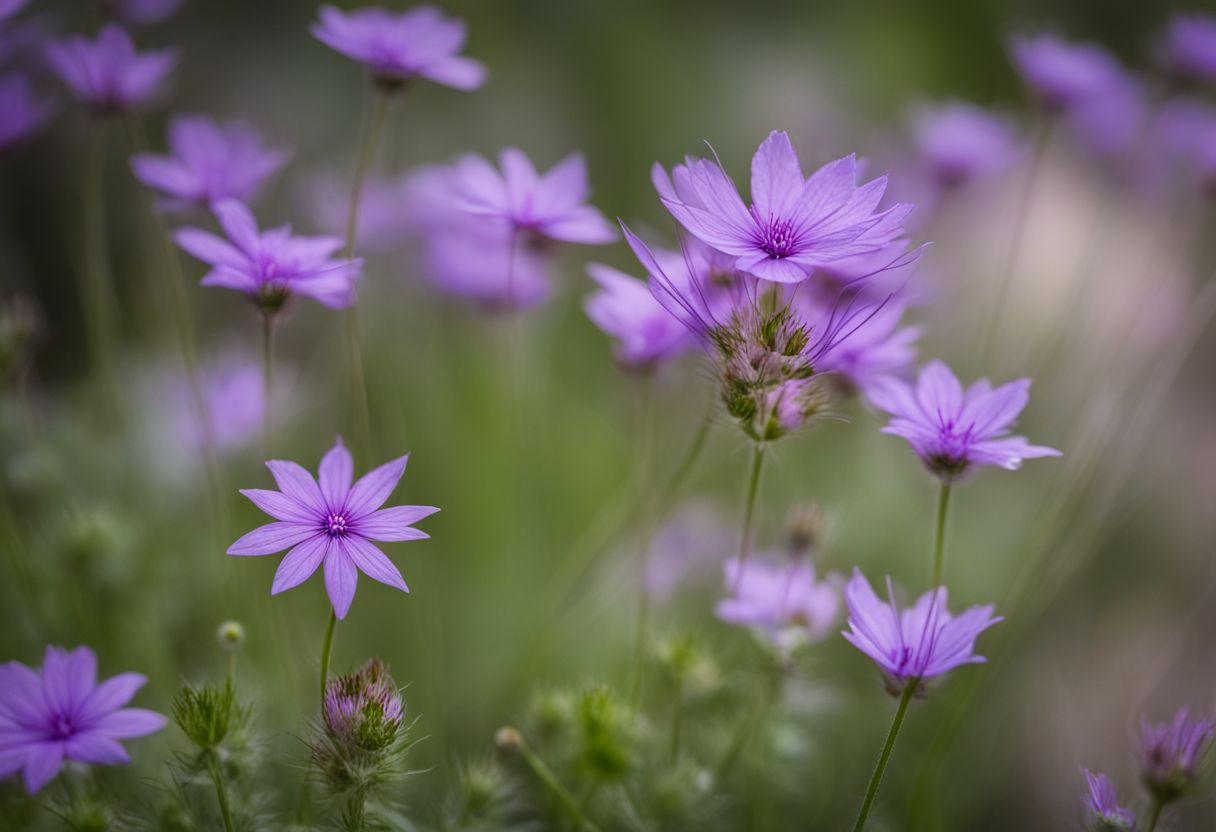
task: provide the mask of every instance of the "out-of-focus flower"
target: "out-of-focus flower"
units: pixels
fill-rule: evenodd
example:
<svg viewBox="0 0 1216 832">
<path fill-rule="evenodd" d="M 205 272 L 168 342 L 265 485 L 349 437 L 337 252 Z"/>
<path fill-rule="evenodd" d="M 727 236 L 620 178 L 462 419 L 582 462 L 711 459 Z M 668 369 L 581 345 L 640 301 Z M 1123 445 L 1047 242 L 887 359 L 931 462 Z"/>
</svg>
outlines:
<svg viewBox="0 0 1216 832">
<path fill-rule="evenodd" d="M 1034 37 L 1014 37 L 1010 43 L 1010 52 L 1017 69 L 1035 97 L 1046 110 L 1053 113 L 1063 112 L 1088 103 L 1108 92 L 1122 81 L 1123 72 L 1116 59 L 1104 49 L 1092 43 L 1073 43 L 1052 35 L 1042 35 Z"/>
<path fill-rule="evenodd" d="M 1095 774 L 1083 767 L 1082 772 L 1086 781 L 1086 789 L 1083 793 L 1084 811 L 1090 832 L 1116 832 L 1116 830 L 1133 830 L 1135 826 L 1135 814 L 1130 810 L 1120 806 L 1114 786 L 1104 774 Z"/>
<path fill-rule="evenodd" d="M 918 684 L 968 663 L 981 663 L 987 660 L 974 652 L 975 640 L 985 629 L 1004 619 L 992 616 L 993 606 L 972 607 L 958 616 L 952 616 L 947 609 L 947 589 L 939 587 L 923 594 L 912 607 L 901 611 L 895 601 L 891 580 L 887 578 L 888 600 L 880 600 L 860 571 L 856 567 L 845 589 L 849 629 L 842 634 L 852 644 L 876 662 L 885 675 L 892 693 L 902 693 L 909 683 Z"/>
<path fill-rule="evenodd" d="M 1016 159 L 1019 151 L 1017 138 L 1013 128 L 1006 120 L 978 106 L 960 101 L 949 101 L 935 106 L 918 108 L 911 116 L 912 140 L 921 159 L 938 188 L 948 190 L 959 187 L 977 178 L 1001 172 L 1010 167 Z"/>
<path fill-rule="evenodd" d="M 456 161 L 452 181 L 458 205 L 471 214 L 507 224 L 513 230 L 535 240 L 550 240 L 587 244 L 604 244 L 616 239 L 615 231 L 599 211 L 587 203 L 589 186 L 584 158 L 580 153 L 570 154 L 542 176 L 523 152 L 510 146 L 499 153 L 501 173 L 484 157 L 469 153 Z"/>
<path fill-rule="evenodd" d="M 1161 48 L 1163 62 L 1168 70 L 1185 79 L 1208 83 L 1216 82 L 1216 16 L 1208 14 L 1177 14 L 1171 20 Z"/>
<path fill-rule="evenodd" d="M 1101 94 L 1093 96 L 1069 111 L 1066 118 L 1073 134 L 1091 151 L 1102 157 L 1121 157 L 1134 152 L 1143 134 L 1148 112 L 1143 86 L 1138 78 L 1121 71 L 1118 79 Z"/>
<path fill-rule="evenodd" d="M 902 222 L 913 206 L 901 203 L 877 213 L 887 183 L 884 176 L 857 187 L 857 161 L 852 155 L 824 166 L 805 179 L 788 134 L 774 130 L 758 149 L 752 160 L 752 206 L 744 205 L 732 180 L 716 162 L 692 157 L 673 169 L 671 177 L 655 181 L 663 203 L 686 230 L 712 247 L 734 257 L 734 267 L 759 278 L 782 283 L 802 282 L 816 268 L 843 258 L 878 250 L 903 235 Z"/>
<path fill-rule="evenodd" d="M 529 246 L 518 247 L 514 232 L 504 227 L 466 220 L 428 233 L 425 243 L 424 269 L 432 284 L 442 292 L 467 301 L 486 311 L 499 312 L 528 308 L 545 301 L 551 287 L 547 258 L 542 251 Z"/>
<path fill-rule="evenodd" d="M 164 21 L 177 12 L 184 3 L 184 0 L 99 0 L 100 5 L 105 13 L 129 25 L 138 26 L 150 25 Z"/>
<path fill-rule="evenodd" d="M 848 392 L 858 392 L 870 402 L 872 391 L 888 377 L 902 378 L 910 370 L 917 356 L 916 342 L 921 336 L 921 326 L 900 326 L 907 305 L 897 297 L 883 301 L 875 301 L 859 305 L 859 324 L 851 334 L 836 343 L 822 356 L 817 367 L 820 371 L 833 373 L 848 386 Z M 820 314 L 828 315 L 828 309 Z"/>
<path fill-rule="evenodd" d="M 364 181 L 360 196 L 356 249 L 367 253 L 391 251 L 400 245 L 408 225 L 410 212 L 409 178 L 370 174 Z M 351 193 L 351 184 L 348 178 L 328 171 L 310 179 L 304 186 L 303 195 L 311 211 L 313 221 L 318 229 L 328 234 L 343 235 L 346 231 Z"/>
<path fill-rule="evenodd" d="M 958 481 L 980 465 L 997 465 L 1012 470 L 1019 468 L 1024 459 L 1062 455 L 1060 451 L 1047 447 L 1030 445 L 1024 437 L 1007 435 L 1013 424 L 1028 402 L 1031 380 L 1021 379 L 993 389 L 989 381 L 983 378 L 964 391 L 958 380 L 944 363 L 935 360 L 922 368 L 915 386 L 891 377 L 879 380 L 869 392 L 874 404 L 894 417 L 882 432 L 905 438 L 929 470 L 945 483 Z"/>
<path fill-rule="evenodd" d="M 462 20 L 445 17 L 433 6 L 419 6 L 401 13 L 374 7 L 345 12 L 331 6 L 323 6 L 319 13 L 319 21 L 311 27 L 312 34 L 327 46 L 367 66 L 377 84 L 386 89 L 397 89 L 419 77 L 461 90 L 474 90 L 483 84 L 486 72 L 481 62 L 458 54 L 463 47 L 467 36 L 466 26 Z"/>
<path fill-rule="evenodd" d="M 1140 725 L 1138 755 L 1141 777 L 1145 785 L 1160 804 L 1170 803 L 1187 793 L 1199 775 L 1201 766 L 1212 747 L 1216 732 L 1216 723 L 1207 719 L 1192 719 L 1187 708 L 1182 707 L 1170 723 L 1152 724 L 1143 716 Z"/>
<path fill-rule="evenodd" d="M 28 0 L 0 0 L 0 22 L 5 21 L 19 12 L 27 5 Z"/>
<path fill-rule="evenodd" d="M 106 765 L 130 762 L 129 754 L 118 740 L 142 736 L 160 730 L 168 721 L 161 715 L 144 709 L 124 707 L 148 680 L 139 673 L 122 673 L 97 684 L 97 657 L 90 648 L 82 646 L 70 651 L 57 647 L 47 646 L 42 667 L 36 670 L 13 660 L 0 666 L 0 778 L 22 771 L 27 792 L 35 793 L 56 776 L 65 760 Z"/>
<path fill-rule="evenodd" d="M 122 113 L 149 103 L 162 89 L 169 73 L 176 64 L 176 54 L 172 49 L 137 53 L 127 32 L 115 23 L 103 28 L 94 41 L 82 36 L 75 36 L 51 42 L 46 46 L 46 55 L 53 69 L 78 98 L 96 112 L 104 114 Z"/>
<path fill-rule="evenodd" d="M 601 288 L 584 302 L 586 313 L 595 325 L 615 340 L 614 353 L 621 365 L 632 368 L 649 368 L 688 349 L 692 342 L 687 329 L 656 300 L 645 283 L 603 264 L 591 263 L 586 270 Z"/>
<path fill-rule="evenodd" d="M 260 232 L 252 212 L 239 201 L 225 200 L 214 204 L 213 210 L 228 240 L 197 228 L 182 228 L 174 234 L 178 245 L 193 256 L 213 267 L 202 280 L 202 285 L 229 288 L 246 294 L 267 314 L 278 311 L 295 295 L 310 297 L 331 308 L 351 306 L 355 300 L 355 284 L 361 272 L 362 259 L 344 260 L 331 257 L 344 245 L 340 238 L 292 236 L 290 224 Z"/>
<path fill-rule="evenodd" d="M 1153 134 L 1159 145 L 1174 162 L 1180 163 L 1182 177 L 1185 181 L 1198 182 L 1205 188 L 1216 193 L 1216 108 L 1191 99 L 1179 99 L 1168 103 L 1162 107 L 1155 120 Z"/>
<path fill-rule="evenodd" d="M 405 710 L 405 703 L 387 667 L 378 659 L 373 658 L 352 674 L 340 675 L 327 682 L 322 706 L 322 717 L 325 731 L 336 747 L 348 753 L 355 750 L 374 753 L 385 749 L 392 744 L 402 730 Z"/>
<path fill-rule="evenodd" d="M 737 534 L 717 507 L 703 502 L 691 502 L 678 509 L 657 529 L 652 538 L 645 579 L 646 589 L 653 598 L 664 599 L 681 587 L 697 583 L 700 578 L 714 574 L 721 564 L 732 552 L 737 544 Z"/>
<path fill-rule="evenodd" d="M 718 618 L 732 624 L 763 629 L 775 637 L 783 631 L 794 630 L 811 641 L 823 640 L 837 623 L 841 607 L 839 590 L 828 581 L 817 581 L 814 566 L 805 559 L 787 559 L 784 563 L 758 556 L 741 563 L 736 557 L 728 560 L 724 567 L 726 584 L 732 596 L 718 602 L 715 612 Z"/>
<path fill-rule="evenodd" d="M 281 491 L 246 489 L 240 491 L 260 509 L 277 520 L 245 534 L 227 549 L 229 555 L 251 556 L 272 554 L 291 548 L 278 567 L 272 587 L 272 595 L 302 584 L 323 564 L 326 588 L 337 618 L 345 618 L 354 597 L 359 570 L 378 582 L 409 592 L 399 570 L 371 541 L 398 541 L 426 539 L 430 536 L 412 525 L 439 510 L 428 506 L 399 506 L 381 509 L 404 473 L 408 454 L 370 471 L 352 485 L 353 459 L 339 439 L 319 464 L 319 482 L 298 463 L 275 460 L 266 462 Z"/>
<path fill-rule="evenodd" d="M 8 151 L 41 131 L 52 117 L 54 110 L 53 103 L 36 95 L 23 74 L 13 74 L 0 78 L 0 152 Z"/>
<path fill-rule="evenodd" d="M 267 178 L 277 172 L 290 158 L 290 151 L 266 147 L 259 132 L 250 125 L 240 122 L 219 123 L 205 116 L 175 116 L 168 127 L 169 155 L 143 153 L 132 156 L 131 163 L 136 178 L 168 197 L 170 208 L 184 203 L 206 205 L 226 199 L 248 202 Z"/>
</svg>

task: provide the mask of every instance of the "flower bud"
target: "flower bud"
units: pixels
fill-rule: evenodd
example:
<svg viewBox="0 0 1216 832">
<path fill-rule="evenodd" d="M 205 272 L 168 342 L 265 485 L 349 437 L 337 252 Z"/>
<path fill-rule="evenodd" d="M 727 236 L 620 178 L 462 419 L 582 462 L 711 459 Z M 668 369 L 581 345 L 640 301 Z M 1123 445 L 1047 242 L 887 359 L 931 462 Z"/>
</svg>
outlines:
<svg viewBox="0 0 1216 832">
<path fill-rule="evenodd" d="M 245 639 L 245 631 L 243 626 L 239 621 L 229 620 L 221 623 L 217 629 L 216 637 L 219 644 L 225 651 L 234 652 L 239 649 Z"/>
<path fill-rule="evenodd" d="M 397 738 L 402 728 L 405 704 L 387 668 L 380 660 L 373 658 L 352 674 L 337 676 L 328 683 L 322 707 L 322 715 L 326 733 L 338 748 L 348 751 L 378 752 L 387 749 Z"/>
<path fill-rule="evenodd" d="M 235 701 L 234 693 L 230 684 L 220 687 L 209 685 L 183 687 L 174 699 L 171 710 L 173 719 L 186 736 L 201 749 L 213 750 L 224 741 L 234 723 L 242 717 L 241 710 Z"/>
<path fill-rule="evenodd" d="M 1146 787 L 1159 803 L 1164 804 L 1174 801 L 1188 792 L 1200 774 L 1200 769 L 1212 746 L 1216 731 L 1216 724 L 1209 720 L 1191 718 L 1188 709 L 1184 707 L 1177 712 L 1172 722 L 1156 725 L 1141 719 L 1139 759 L 1142 779 Z"/>
<path fill-rule="evenodd" d="M 512 726 L 503 726 L 496 731 L 494 739 L 495 746 L 500 752 L 509 753 L 514 753 L 519 749 L 522 743 L 522 737 L 519 731 Z"/>
</svg>

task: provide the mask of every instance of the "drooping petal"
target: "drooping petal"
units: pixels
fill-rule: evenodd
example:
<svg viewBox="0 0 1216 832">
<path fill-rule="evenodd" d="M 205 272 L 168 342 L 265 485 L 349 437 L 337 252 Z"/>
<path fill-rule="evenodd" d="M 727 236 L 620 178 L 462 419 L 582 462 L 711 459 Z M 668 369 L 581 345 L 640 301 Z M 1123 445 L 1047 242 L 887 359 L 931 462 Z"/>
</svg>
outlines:
<svg viewBox="0 0 1216 832">
<path fill-rule="evenodd" d="M 245 534 L 228 548 L 227 554 L 232 555 L 251 556 L 272 554 L 296 545 L 318 533 L 318 526 L 292 522 L 278 521 L 264 525 Z"/>
</svg>

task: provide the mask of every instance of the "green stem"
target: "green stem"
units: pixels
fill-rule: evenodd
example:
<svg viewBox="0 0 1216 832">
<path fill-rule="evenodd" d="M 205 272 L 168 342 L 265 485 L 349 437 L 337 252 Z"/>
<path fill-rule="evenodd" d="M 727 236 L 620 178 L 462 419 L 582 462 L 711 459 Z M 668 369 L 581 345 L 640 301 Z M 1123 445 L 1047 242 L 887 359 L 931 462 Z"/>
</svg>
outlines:
<svg viewBox="0 0 1216 832">
<path fill-rule="evenodd" d="M 592 832 L 597 832 L 597 827 L 586 817 L 575 799 L 539 756 L 535 754 L 527 743 L 521 739 L 519 750 L 525 761 L 537 778 L 548 788 L 564 809 L 576 826 Z"/>
<path fill-rule="evenodd" d="M 227 794 L 219 764 L 218 755 L 214 749 L 209 749 L 205 752 L 208 768 L 215 788 L 224 826 L 226 832 L 233 832 L 234 828 Z"/>
<path fill-rule="evenodd" d="M 704 417 L 696 434 L 679 466 L 669 482 L 667 487 L 660 497 L 657 506 L 657 514 L 663 515 L 679 495 L 684 484 L 694 468 L 708 437 L 715 413 L 715 407 L 711 406 Z"/>
<path fill-rule="evenodd" d="M 337 621 L 336 613 L 331 610 L 331 615 L 326 629 L 322 647 L 320 671 L 320 699 L 323 704 L 326 686 L 328 680 L 333 637 Z"/>
<path fill-rule="evenodd" d="M 1146 832 L 1154 832 L 1157 825 L 1164 806 L 1160 800 L 1154 799 L 1151 808 L 1148 822 L 1146 826 Z"/>
<path fill-rule="evenodd" d="M 745 563 L 750 552 L 751 534 L 755 505 L 762 467 L 764 450 L 764 443 L 758 441 L 755 445 L 752 465 L 745 503 L 738 559 L 738 567 L 735 580 L 735 589 L 737 590 L 743 574 Z"/>
<path fill-rule="evenodd" d="M 883 749 L 868 785 L 858 817 L 853 828 L 853 832 L 859 832 L 863 829 L 875 799 L 884 773 L 912 697 L 919 684 L 920 679 L 911 679 L 906 682 L 906 686 L 901 698 L 894 718 L 887 735 Z"/>
<path fill-rule="evenodd" d="M 930 589 L 935 589 L 941 585 L 942 579 L 947 520 L 949 501 L 952 489 L 951 482 L 943 481 L 940 487 L 937 512 L 932 578 Z"/>
<path fill-rule="evenodd" d="M 376 154 L 385 125 L 390 101 L 389 93 L 377 90 L 375 98 L 371 127 L 365 134 L 357 160 L 353 178 L 348 213 L 344 254 L 346 259 L 353 259 L 356 247 L 361 200 L 366 178 Z M 358 448 L 365 455 L 370 452 L 370 420 L 363 363 L 359 341 L 356 308 L 353 304 L 345 310 L 345 333 L 348 350 L 348 362 L 353 384 Z"/>
<path fill-rule="evenodd" d="M 272 410 L 273 392 L 274 336 L 274 312 L 263 312 L 262 316 L 263 354 L 263 425 L 265 457 L 272 458 L 273 434 L 273 414 Z"/>
<path fill-rule="evenodd" d="M 654 427 L 653 422 L 653 405 L 651 379 L 647 376 L 641 380 L 641 387 L 638 391 L 638 435 L 635 470 L 637 481 L 639 532 L 638 594 L 639 598 L 636 628 L 636 636 L 631 701 L 636 705 L 641 693 L 650 602 L 647 582 L 653 521 L 653 508 L 649 497 L 650 493 L 651 463 Z"/>
</svg>

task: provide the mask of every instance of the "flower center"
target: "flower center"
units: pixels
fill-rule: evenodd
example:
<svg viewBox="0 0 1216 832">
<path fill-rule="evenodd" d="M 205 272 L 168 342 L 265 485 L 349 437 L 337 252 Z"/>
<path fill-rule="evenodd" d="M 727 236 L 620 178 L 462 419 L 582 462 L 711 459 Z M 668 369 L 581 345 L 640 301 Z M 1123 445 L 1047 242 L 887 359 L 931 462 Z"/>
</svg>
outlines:
<svg viewBox="0 0 1216 832">
<path fill-rule="evenodd" d="M 793 253 L 796 241 L 791 224 L 789 220 L 770 220 L 760 243 L 760 248 L 766 253 L 775 259 L 781 259 Z"/>
<path fill-rule="evenodd" d="M 325 519 L 325 526 L 327 534 L 332 538 L 343 537 L 348 533 L 348 520 L 345 514 L 335 513 L 329 513 Z"/>
<path fill-rule="evenodd" d="M 72 720 L 67 715 L 60 715 L 56 717 L 54 728 L 54 733 L 56 738 L 64 739 L 72 736 L 74 732 L 74 728 Z"/>
</svg>

